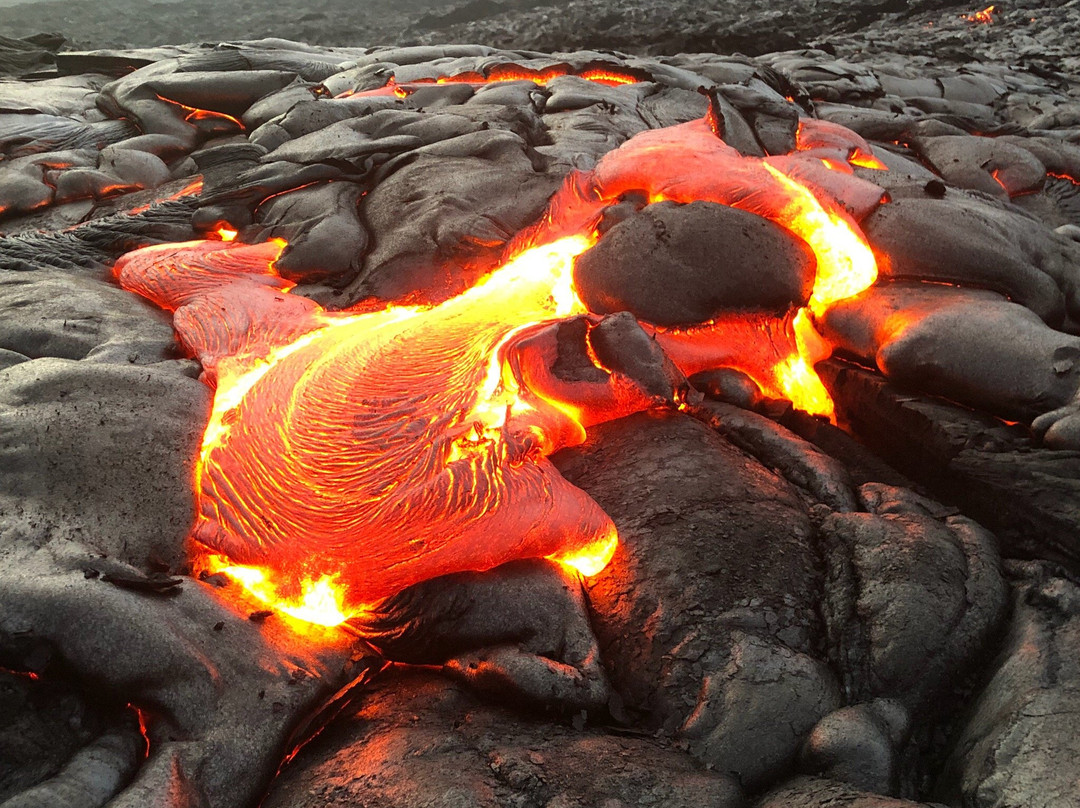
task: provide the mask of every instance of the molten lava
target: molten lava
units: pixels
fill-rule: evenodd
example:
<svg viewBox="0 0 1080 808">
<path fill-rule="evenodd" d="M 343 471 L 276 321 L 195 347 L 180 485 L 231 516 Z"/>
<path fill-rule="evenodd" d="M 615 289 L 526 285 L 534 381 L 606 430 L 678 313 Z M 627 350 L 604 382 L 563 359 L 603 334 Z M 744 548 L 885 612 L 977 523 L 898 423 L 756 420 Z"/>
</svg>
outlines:
<svg viewBox="0 0 1080 808">
<path fill-rule="evenodd" d="M 679 202 L 705 200 L 740 208 L 773 220 L 807 242 L 817 258 L 817 276 L 808 307 L 782 316 L 735 313 L 689 329 L 646 328 L 685 374 L 723 365 L 742 368 L 770 394 L 786 396 L 808 412 L 830 414 L 832 403 L 812 368 L 831 348 L 815 331 L 812 316 L 874 283 L 877 263 L 852 219 L 820 183 L 820 148 L 855 159 L 859 144 L 813 142 L 802 153 L 764 158 L 744 157 L 716 137 L 716 122 L 708 119 L 639 134 L 600 161 L 592 172 L 573 176 L 553 198 L 543 221 L 518 237 L 504 264 L 466 292 L 431 308 L 394 306 L 374 312 L 331 312 L 298 295 L 274 268 L 285 241 L 248 245 L 215 240 L 149 247 L 126 255 L 115 266 L 119 283 L 174 312 L 174 327 L 217 391 L 195 473 L 199 513 L 193 536 L 213 553 L 204 566 L 230 575 L 261 601 L 305 621 L 331 626 L 412 584 L 452 572 L 489 569 L 516 558 L 546 556 L 595 575 L 618 546 L 614 524 L 594 501 L 562 478 L 546 456 L 584 440 L 586 427 L 677 399 L 679 390 L 652 394 L 600 363 L 587 337 L 600 319 L 588 313 L 573 287 L 574 261 L 600 238 L 595 229 L 604 210 L 626 194 Z M 560 324 L 570 317 L 584 318 L 593 381 L 568 381 L 554 373 Z"/>
<path fill-rule="evenodd" d="M 235 117 L 224 113 L 192 107 L 162 96 L 158 95 L 159 100 L 177 108 L 183 113 L 183 118 L 187 123 L 197 124 L 205 122 L 222 126 L 227 129 L 234 128 L 240 131 L 244 131 L 244 124 Z"/>
<path fill-rule="evenodd" d="M 981 10 L 963 14 L 962 19 L 971 22 L 983 24 L 989 24 L 993 22 L 994 15 L 998 13 L 996 6 L 991 5 Z"/>
<path fill-rule="evenodd" d="M 820 165 L 820 152 L 841 149 L 844 161 L 868 147 L 856 134 L 825 122 L 808 122 L 800 131 L 799 153 L 763 158 L 745 157 L 716 136 L 714 125 L 708 118 L 662 129 L 643 132 L 603 157 L 592 172 L 572 178 L 554 197 L 545 220 L 525 237 L 531 239 L 592 230 L 606 208 L 628 194 L 644 193 L 650 202 L 671 201 L 683 203 L 709 201 L 737 208 L 768 218 L 806 241 L 817 258 L 816 279 L 808 307 L 818 317 L 835 302 L 855 295 L 872 285 L 877 277 L 877 260 L 854 220 L 816 179 L 813 168 Z M 807 314 L 767 325 L 759 319 L 728 319 L 689 330 L 656 329 L 656 338 L 686 375 L 726 362 L 750 375 L 768 395 L 790 399 L 796 407 L 812 414 L 832 416 L 834 406 L 812 366 L 832 352 L 816 333 Z M 744 344 L 742 355 L 733 355 L 732 345 Z"/>
<path fill-rule="evenodd" d="M 345 611 L 343 591 L 335 576 L 325 575 L 315 579 L 306 578 L 291 585 L 298 592 L 293 597 L 284 593 L 289 587 L 275 580 L 274 574 L 268 569 L 234 564 L 225 556 L 209 553 L 197 561 L 201 571 L 209 575 L 223 573 L 239 583 L 256 600 L 269 607 L 296 620 L 316 625 L 330 627 L 339 625 L 347 620 L 349 616 Z"/>
<path fill-rule="evenodd" d="M 590 237 L 574 236 L 527 250 L 464 294 L 431 309 L 396 307 L 365 314 L 331 314 L 308 300 L 287 294 L 291 286 L 272 271 L 284 242 L 231 247 L 216 241 L 147 248 L 124 257 L 116 268 L 122 284 L 175 311 L 174 322 L 185 345 L 200 358 L 218 388 L 197 469 L 200 515 L 194 537 L 240 566 L 266 567 L 279 573 L 278 596 L 306 605 L 300 583 L 338 578 L 344 590 L 341 615 L 419 581 L 455 571 L 490 568 L 519 557 L 548 556 L 595 573 L 615 549 L 614 525 L 593 501 L 562 478 L 545 456 L 584 439 L 581 411 L 590 407 L 614 417 L 649 406 L 645 399 L 627 401 L 598 389 L 592 401 L 556 402 L 521 384 L 518 372 L 536 378 L 545 372 L 527 357 L 510 360 L 518 342 L 538 338 L 549 320 L 585 312 L 572 289 L 573 258 L 591 245 Z"/>
</svg>

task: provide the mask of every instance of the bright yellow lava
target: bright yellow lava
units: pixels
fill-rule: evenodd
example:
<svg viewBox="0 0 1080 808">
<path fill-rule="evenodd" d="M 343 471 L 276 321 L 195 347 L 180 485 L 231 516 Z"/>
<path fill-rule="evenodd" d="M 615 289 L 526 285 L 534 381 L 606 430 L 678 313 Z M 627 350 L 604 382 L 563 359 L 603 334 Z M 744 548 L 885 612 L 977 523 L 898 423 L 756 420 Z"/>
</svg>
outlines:
<svg viewBox="0 0 1080 808">
<path fill-rule="evenodd" d="M 203 559 L 204 569 L 211 574 L 222 573 L 241 585 L 249 595 L 269 608 L 300 621 L 327 627 L 339 626 L 351 616 L 344 611 L 344 593 L 335 580 L 336 576 L 324 575 L 317 579 L 305 579 L 301 582 L 299 594 L 294 597 L 284 597 L 269 573 L 261 568 L 234 564 L 223 555 L 210 555 Z"/>
</svg>

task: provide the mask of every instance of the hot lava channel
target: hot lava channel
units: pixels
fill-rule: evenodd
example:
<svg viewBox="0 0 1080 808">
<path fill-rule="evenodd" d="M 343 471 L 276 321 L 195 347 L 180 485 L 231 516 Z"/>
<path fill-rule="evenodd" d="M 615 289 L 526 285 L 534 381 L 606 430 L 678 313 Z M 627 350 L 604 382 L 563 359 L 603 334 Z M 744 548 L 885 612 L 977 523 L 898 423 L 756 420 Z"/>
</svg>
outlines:
<svg viewBox="0 0 1080 808">
<path fill-rule="evenodd" d="M 260 601 L 302 621 L 335 626 L 373 603 L 418 582 L 453 572 L 489 569 L 518 558 L 551 557 L 591 575 L 601 571 L 617 548 L 616 527 L 592 499 L 562 478 L 547 458 L 553 451 L 583 442 L 587 426 L 664 403 L 593 360 L 604 381 L 573 388 L 547 383 L 559 322 L 575 316 L 596 324 L 573 288 L 574 260 L 598 241 L 597 225 L 604 210 L 628 192 L 644 192 L 650 201 L 712 201 L 769 218 L 807 242 L 818 262 L 809 306 L 776 318 L 767 340 L 757 322 L 736 316 L 677 330 L 643 325 L 686 376 L 707 366 L 738 366 L 764 389 L 814 413 L 830 415 L 832 404 L 812 366 L 831 351 L 813 327 L 813 315 L 873 284 L 877 272 L 874 256 L 853 219 L 828 192 L 829 172 L 812 148 L 780 157 L 744 157 L 717 137 L 715 122 L 708 119 L 639 134 L 600 160 L 594 171 L 572 176 L 552 200 L 544 220 L 518 238 L 503 265 L 462 294 L 436 306 L 333 312 L 295 294 L 274 267 L 286 243 L 279 240 L 253 245 L 215 241 L 153 246 L 127 254 L 114 269 L 121 285 L 172 311 L 179 340 L 203 363 L 205 380 L 217 390 L 197 465 L 195 485 L 199 513 L 193 537 L 209 550 L 202 563 L 209 572 L 225 571 Z M 845 160 L 863 160 L 868 150 L 841 143 Z"/>
</svg>

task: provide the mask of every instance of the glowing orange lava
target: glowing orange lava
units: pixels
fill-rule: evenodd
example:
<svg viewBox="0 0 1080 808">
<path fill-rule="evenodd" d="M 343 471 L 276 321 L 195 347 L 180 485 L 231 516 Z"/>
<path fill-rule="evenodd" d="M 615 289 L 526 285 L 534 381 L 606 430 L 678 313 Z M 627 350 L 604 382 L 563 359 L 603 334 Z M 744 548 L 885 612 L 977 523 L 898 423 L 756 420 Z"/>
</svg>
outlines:
<svg viewBox="0 0 1080 808">
<path fill-rule="evenodd" d="M 888 170 L 888 167 L 878 158 L 870 152 L 865 152 L 857 148 L 847 160 L 852 165 L 870 169 L 881 170 Z"/>
<path fill-rule="evenodd" d="M 477 84 L 527 80 L 543 86 L 556 78 L 567 76 L 575 76 L 599 84 L 610 86 L 617 86 L 640 82 L 641 77 L 613 66 L 589 67 L 576 71 L 564 65 L 554 66 L 538 70 L 511 64 L 500 64 L 492 67 L 486 75 L 480 73 L 468 72 L 451 76 L 440 77 L 433 82 L 438 84 L 455 83 Z M 422 80 L 414 83 L 429 83 Z"/>
<path fill-rule="evenodd" d="M 845 162 L 865 142 L 854 133 L 827 122 L 813 121 L 800 128 L 799 153 L 765 158 L 745 157 L 716 136 L 708 118 L 662 129 L 645 131 L 603 157 L 591 173 L 574 179 L 557 194 L 537 231 L 557 234 L 588 231 L 597 223 L 604 209 L 626 193 L 644 192 L 650 201 L 710 201 L 746 210 L 772 220 L 806 241 L 817 258 L 816 281 L 807 307 L 818 317 L 834 303 L 855 295 L 872 285 L 878 276 L 876 258 L 855 222 L 823 187 L 814 192 L 807 184 L 813 181 L 812 164 L 820 165 L 820 150 L 842 149 Z M 796 407 L 812 414 L 833 416 L 833 404 L 812 366 L 830 353 L 822 337 L 811 338 L 812 319 L 805 313 L 781 324 L 721 322 L 704 325 L 700 329 L 656 330 L 656 338 L 686 375 L 719 363 L 720 356 L 752 377 L 767 395 L 790 399 Z M 730 354 L 734 343 L 744 346 L 741 357 Z M 763 354 L 763 345 L 773 350 L 771 357 Z M 757 344 L 749 333 L 757 329 Z"/>
<path fill-rule="evenodd" d="M 293 614 L 310 606 L 299 582 L 308 581 L 337 605 L 333 620 L 419 581 L 456 571 L 490 568 L 519 557 L 547 556 L 594 573 L 605 564 L 616 546 L 615 527 L 592 500 L 561 477 L 545 456 L 584 439 L 583 418 L 604 420 L 648 407 L 649 401 L 615 384 L 594 386 L 573 403 L 545 397 L 544 365 L 516 352 L 518 344 L 542 344 L 550 321 L 585 312 L 572 289 L 573 259 L 593 243 L 592 237 L 573 236 L 527 249 L 465 293 L 433 308 L 395 307 L 364 314 L 328 313 L 309 300 L 288 295 L 291 285 L 272 271 L 284 242 L 248 246 L 206 242 L 147 248 L 123 257 L 116 270 L 122 284 L 171 310 L 182 340 L 201 360 L 217 390 L 197 469 L 200 515 L 194 536 L 231 560 L 229 572 L 250 590 L 268 583 L 261 596 Z M 260 578 L 243 567 L 267 568 L 277 574 Z M 295 594 L 280 597 L 286 584 Z"/>
<path fill-rule="evenodd" d="M 993 16 L 998 13 L 995 5 L 991 5 L 981 10 L 963 14 L 962 19 L 971 22 L 985 24 L 993 23 Z"/>
<path fill-rule="evenodd" d="M 644 326 L 685 375 L 718 365 L 743 368 L 770 395 L 787 397 L 807 412 L 831 415 L 832 403 L 812 367 L 832 349 L 815 331 L 812 317 L 875 281 L 877 262 L 853 220 L 820 184 L 820 149 L 841 150 L 845 165 L 861 146 L 831 130 L 807 126 L 805 153 L 764 158 L 744 157 L 719 139 L 708 119 L 639 134 L 602 158 L 592 172 L 573 175 L 554 197 L 541 223 L 519 235 L 502 265 L 464 293 L 433 307 L 399 306 L 364 313 L 327 311 L 310 299 L 290 294 L 293 286 L 273 268 L 286 244 L 280 239 L 252 246 L 215 240 L 149 247 L 123 256 L 114 269 L 121 284 L 174 313 L 174 327 L 217 391 L 195 471 L 199 514 L 193 537 L 211 551 L 205 568 L 230 575 L 261 601 L 302 621 L 335 626 L 367 605 L 421 581 L 458 571 L 485 570 L 518 558 L 548 557 L 592 576 L 605 567 L 618 545 L 616 527 L 594 501 L 558 474 L 547 455 L 584 440 L 586 427 L 678 399 L 678 388 L 659 396 L 604 367 L 589 346 L 588 356 L 598 372 L 588 381 L 569 381 L 554 372 L 560 325 L 576 315 L 591 329 L 600 319 L 588 313 L 573 286 L 574 261 L 600 239 L 595 228 L 604 210 L 627 193 L 676 202 L 713 201 L 767 217 L 806 241 L 817 258 L 816 281 L 807 307 L 781 316 L 733 313 L 685 330 Z"/>
<path fill-rule="evenodd" d="M 347 620 L 350 615 L 345 612 L 343 589 L 334 575 L 324 575 L 316 579 L 308 578 L 286 584 L 279 582 L 271 570 L 234 564 L 225 556 L 209 553 L 198 560 L 201 570 L 208 574 L 223 573 L 241 585 L 256 600 L 274 610 L 301 622 L 330 627 L 339 625 Z M 297 591 L 294 595 L 287 594 L 286 590 L 291 588 Z"/>
<path fill-rule="evenodd" d="M 1080 186 L 1080 180 L 1074 177 L 1064 173 L 1051 172 L 1047 172 L 1047 176 L 1056 179 L 1066 180 L 1074 185 Z"/>
</svg>

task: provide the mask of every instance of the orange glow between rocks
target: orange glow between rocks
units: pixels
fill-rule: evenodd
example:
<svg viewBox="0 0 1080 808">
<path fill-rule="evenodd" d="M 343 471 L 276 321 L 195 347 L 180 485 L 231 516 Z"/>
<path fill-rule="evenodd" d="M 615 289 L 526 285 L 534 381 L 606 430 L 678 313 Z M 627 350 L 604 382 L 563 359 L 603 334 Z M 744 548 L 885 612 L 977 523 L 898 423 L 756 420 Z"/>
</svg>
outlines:
<svg viewBox="0 0 1080 808">
<path fill-rule="evenodd" d="M 869 287 L 877 277 L 876 259 L 850 215 L 820 187 L 814 192 L 801 172 L 825 159 L 813 150 L 838 147 L 848 162 L 866 158 L 829 128 L 806 129 L 806 154 L 747 158 L 725 145 L 703 120 L 640 134 L 603 158 L 592 172 L 571 176 L 539 224 L 518 236 L 501 266 L 465 292 L 436 306 L 391 306 L 381 310 L 332 312 L 298 295 L 273 267 L 286 245 L 281 239 L 255 245 L 210 241 L 150 247 L 124 256 L 114 268 L 121 285 L 172 311 L 180 340 L 203 363 L 205 379 L 217 389 L 195 472 L 199 514 L 193 537 L 210 550 L 205 569 L 226 574 L 267 607 L 306 622 L 332 627 L 379 600 L 418 582 L 454 572 L 489 569 L 516 558 L 546 557 L 593 576 L 609 562 L 619 543 L 616 528 L 595 502 L 560 476 L 546 456 L 584 441 L 586 427 L 648 408 L 654 402 L 629 389 L 589 354 L 608 382 L 571 389 L 550 373 L 558 321 L 588 313 L 573 286 L 574 260 L 599 240 L 595 227 L 605 208 L 629 192 L 681 203 L 703 200 L 736 207 L 772 220 L 807 242 L 817 259 L 817 275 L 807 308 L 779 316 L 733 314 L 686 330 L 646 328 L 687 376 L 699 368 L 728 365 L 745 370 L 769 395 L 786 397 L 806 412 L 832 417 L 832 402 L 812 367 L 832 351 L 813 326 L 813 316 Z M 225 224 L 216 233 L 225 242 L 237 234 Z"/>
<path fill-rule="evenodd" d="M 962 17 L 965 21 L 983 24 L 989 24 L 993 22 L 993 16 L 998 13 L 995 5 L 991 5 L 981 10 L 963 14 Z"/>
<path fill-rule="evenodd" d="M 1074 185 L 1080 186 L 1080 180 L 1074 177 L 1064 173 L 1052 172 L 1047 172 L 1047 176 L 1056 179 L 1066 180 Z"/>
<path fill-rule="evenodd" d="M 834 303 L 860 293 L 877 281 L 877 260 L 857 225 L 839 204 L 790 175 L 803 171 L 801 160 L 820 163 L 822 150 L 850 155 L 870 149 L 858 135 L 829 122 L 805 120 L 798 130 L 799 153 L 763 158 L 745 157 L 716 137 L 709 118 L 676 126 L 644 132 L 603 157 L 592 173 L 569 183 L 557 194 L 537 232 L 579 232 L 593 227 L 605 208 L 627 193 L 644 192 L 650 203 L 710 201 L 746 210 L 775 222 L 807 242 L 817 259 L 816 280 L 807 308 L 818 317 Z M 747 336 L 756 327 L 727 322 L 680 330 L 657 329 L 657 338 L 686 375 L 709 366 L 703 356 L 725 350 L 724 341 L 746 346 L 742 361 L 730 356 L 725 359 L 752 377 L 768 395 L 786 397 L 797 409 L 831 418 L 835 408 L 812 366 L 832 352 L 821 337 L 811 338 L 812 319 L 804 313 L 793 320 L 787 334 L 777 327 L 769 327 L 769 334 L 759 333 L 758 340 L 775 348 L 775 357 L 769 362 Z"/>
<path fill-rule="evenodd" d="M 406 98 L 422 86 L 457 84 L 466 84 L 478 87 L 483 85 L 518 81 L 531 81 L 539 86 L 545 86 L 554 79 L 566 76 L 575 76 L 605 86 L 619 86 L 641 82 L 644 78 L 627 71 L 621 71 L 614 65 L 587 67 L 577 72 L 567 65 L 555 65 L 540 70 L 512 64 L 496 64 L 490 68 L 486 74 L 471 71 L 434 78 L 421 78 L 399 83 L 393 77 L 382 87 L 358 92 L 348 91 L 341 94 L 337 98 L 361 96 L 366 97 L 394 95 L 399 98 Z"/>
<path fill-rule="evenodd" d="M 432 82 L 423 80 L 412 82 L 417 84 L 430 83 L 444 84 L 455 83 L 480 84 L 527 80 L 544 87 L 553 79 L 566 76 L 574 76 L 607 86 L 617 86 L 636 83 L 642 80 L 628 73 L 620 72 L 613 67 L 601 67 L 587 68 L 579 72 L 575 72 L 567 66 L 558 65 L 538 70 L 511 64 L 500 64 L 492 67 L 487 75 L 473 72 L 468 72 L 451 76 L 440 77 Z"/>
<path fill-rule="evenodd" d="M 781 223 L 809 244 L 817 259 L 817 273 L 809 307 L 816 316 L 820 316 L 835 302 L 858 294 L 873 284 L 877 278 L 877 262 L 863 235 L 836 211 L 827 211 L 807 188 L 792 180 L 766 162 L 765 167 L 778 183 L 790 191 L 790 200 L 780 213 Z"/>
<path fill-rule="evenodd" d="M 233 116 L 223 113 L 191 107 L 158 94 L 158 99 L 180 109 L 184 112 L 184 120 L 190 123 L 196 123 L 200 121 L 217 121 L 226 122 L 244 132 L 244 127 L 241 121 Z"/>
<path fill-rule="evenodd" d="M 563 555 L 553 555 L 548 558 L 572 568 L 585 577 L 591 577 L 601 573 L 610 561 L 618 547 L 618 535 L 613 529 L 610 534 L 575 552 Z"/>
</svg>

